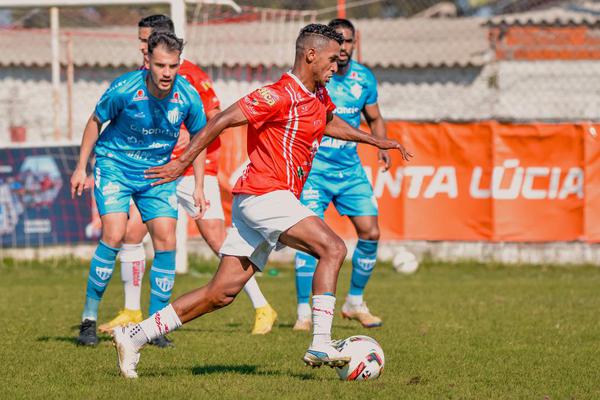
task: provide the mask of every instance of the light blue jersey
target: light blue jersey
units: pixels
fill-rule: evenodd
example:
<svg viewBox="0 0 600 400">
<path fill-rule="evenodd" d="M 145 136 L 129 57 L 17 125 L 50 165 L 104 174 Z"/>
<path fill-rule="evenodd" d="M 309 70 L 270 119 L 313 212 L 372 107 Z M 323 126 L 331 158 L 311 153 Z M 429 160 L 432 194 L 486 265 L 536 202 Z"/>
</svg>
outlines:
<svg viewBox="0 0 600 400">
<path fill-rule="evenodd" d="M 191 135 L 196 134 L 206 125 L 206 119 L 199 93 L 183 78 L 177 75 L 170 94 L 163 99 L 156 98 L 149 93 L 146 84 L 147 70 L 142 70 L 124 74 L 115 80 L 99 101 L 95 110 L 96 117 L 102 122 L 111 121 L 100 135 L 95 147 L 96 161 L 94 171 L 94 193 L 97 206 L 101 216 L 110 213 L 128 213 L 131 199 L 136 203 L 144 222 L 159 217 L 177 218 L 177 201 L 175 189 L 176 181 L 156 186 L 150 186 L 154 180 L 145 179 L 144 171 L 151 167 L 163 165 L 170 160 L 172 151 L 177 142 L 181 126 L 183 122 Z"/>
<path fill-rule="evenodd" d="M 371 105 L 377 103 L 377 82 L 371 71 L 366 67 L 352 60 L 345 76 L 334 74 L 327 86 L 328 93 L 336 107 L 334 113 L 355 128 L 360 126 L 361 113 L 366 105 Z M 313 162 L 312 171 L 322 171 L 343 170 L 355 167 L 361 163 L 356 147 L 356 143 L 324 136 L 322 140 L 318 151 Z"/>
<path fill-rule="evenodd" d="M 146 84 L 147 70 L 139 70 L 122 75 L 114 81 L 98 102 L 94 113 L 101 123 L 111 121 L 101 134 L 95 146 L 95 154 L 100 158 L 105 157 L 118 162 L 134 173 L 156 166 L 164 164 L 170 160 L 171 153 L 177 142 L 181 125 L 185 123 L 187 130 L 193 135 L 200 131 L 206 124 L 206 119 L 199 93 L 182 77 L 177 75 L 170 94 L 162 100 L 151 95 Z"/>
</svg>

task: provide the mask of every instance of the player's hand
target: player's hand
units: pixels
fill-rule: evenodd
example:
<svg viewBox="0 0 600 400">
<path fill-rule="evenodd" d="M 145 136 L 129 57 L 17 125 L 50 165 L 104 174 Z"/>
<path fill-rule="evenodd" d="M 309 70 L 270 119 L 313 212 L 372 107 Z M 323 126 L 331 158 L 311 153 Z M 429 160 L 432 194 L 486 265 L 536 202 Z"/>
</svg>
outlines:
<svg viewBox="0 0 600 400">
<path fill-rule="evenodd" d="M 149 169 L 144 172 L 146 179 L 159 179 L 150 185 L 155 186 L 159 185 L 173 181 L 183 174 L 187 166 L 180 162 L 178 158 L 170 161 L 162 166 L 153 167 Z"/>
<path fill-rule="evenodd" d="M 70 180 L 71 188 L 71 197 L 74 198 L 76 193 L 78 197 L 81 196 L 85 188 L 85 184 L 87 176 L 85 169 L 76 168 L 73 173 Z"/>
<path fill-rule="evenodd" d="M 387 150 L 383 150 L 381 148 L 378 152 L 378 159 L 379 163 L 382 167 L 383 171 L 388 171 L 391 166 L 391 158 Z"/>
<path fill-rule="evenodd" d="M 194 205 L 199 208 L 199 213 L 191 219 L 197 220 L 202 218 L 210 205 L 210 203 L 205 197 L 204 192 L 204 188 L 201 186 L 196 186 L 192 196 L 194 200 Z"/>
<path fill-rule="evenodd" d="M 382 139 L 377 143 L 377 147 L 382 150 L 396 149 L 400 151 L 401 154 L 404 161 L 409 161 L 414 155 L 411 153 L 403 146 L 395 140 L 391 139 Z"/>
</svg>

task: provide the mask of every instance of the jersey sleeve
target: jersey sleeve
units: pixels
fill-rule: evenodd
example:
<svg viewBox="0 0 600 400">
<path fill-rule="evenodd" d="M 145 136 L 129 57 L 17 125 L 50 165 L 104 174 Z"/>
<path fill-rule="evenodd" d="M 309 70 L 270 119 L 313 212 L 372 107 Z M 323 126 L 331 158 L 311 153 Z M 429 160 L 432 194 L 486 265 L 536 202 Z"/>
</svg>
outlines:
<svg viewBox="0 0 600 400">
<path fill-rule="evenodd" d="M 124 90 L 126 81 L 122 79 L 116 79 L 105 92 L 96 105 L 94 113 L 100 123 L 102 123 L 114 119 L 126 106 Z"/>
<path fill-rule="evenodd" d="M 207 73 L 206 73 L 199 67 L 194 64 L 188 69 L 184 70 L 183 76 L 189 81 L 199 94 L 203 104 L 205 113 L 206 113 L 220 107 L 220 102 L 214 90 L 213 83 Z"/>
<path fill-rule="evenodd" d="M 367 88 L 366 86 L 367 92 L 366 100 L 365 105 L 371 105 L 377 103 L 378 97 L 377 86 L 377 82 L 375 77 L 371 71 L 367 71 L 366 78 Z"/>
<path fill-rule="evenodd" d="M 192 136 L 199 132 L 199 131 L 205 127 L 207 121 L 206 116 L 202 102 L 201 103 L 199 94 L 192 90 L 190 90 L 191 100 L 190 106 L 187 114 L 184 120 L 185 127 Z"/>
<path fill-rule="evenodd" d="M 285 98 L 272 86 L 265 86 L 247 95 L 239 100 L 238 104 L 250 124 L 253 128 L 258 129 L 266 122 L 278 115 L 284 106 Z"/>
</svg>

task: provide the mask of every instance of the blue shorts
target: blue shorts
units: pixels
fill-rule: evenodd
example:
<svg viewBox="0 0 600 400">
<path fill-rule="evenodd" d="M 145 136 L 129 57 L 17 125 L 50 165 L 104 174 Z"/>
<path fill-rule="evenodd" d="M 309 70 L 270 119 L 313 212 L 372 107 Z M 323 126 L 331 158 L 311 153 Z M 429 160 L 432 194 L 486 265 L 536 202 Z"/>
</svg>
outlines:
<svg viewBox="0 0 600 400">
<path fill-rule="evenodd" d="M 315 170 L 311 170 L 303 189 L 300 199 L 301 203 L 323 218 L 325 211 L 332 201 L 340 215 L 355 216 L 378 216 L 377 202 L 371 185 L 361 165 L 357 165 L 356 167 L 349 170 L 330 172 Z"/>
<path fill-rule="evenodd" d="M 144 178 L 143 172 L 130 172 L 120 163 L 105 157 L 98 157 L 94 169 L 94 193 L 97 206 L 100 215 L 121 212 L 128 213 L 132 198 L 141 214 L 143 222 L 159 217 L 177 218 L 177 210 L 176 181 L 171 182 L 157 186 L 151 186 L 152 181 Z"/>
</svg>

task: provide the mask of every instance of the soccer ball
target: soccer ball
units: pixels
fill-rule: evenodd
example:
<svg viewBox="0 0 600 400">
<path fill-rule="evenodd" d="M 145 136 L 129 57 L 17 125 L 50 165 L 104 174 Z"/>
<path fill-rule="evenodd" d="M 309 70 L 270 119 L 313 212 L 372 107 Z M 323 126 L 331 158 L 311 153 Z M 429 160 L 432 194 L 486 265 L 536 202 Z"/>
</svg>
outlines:
<svg viewBox="0 0 600 400">
<path fill-rule="evenodd" d="M 345 366 L 341 368 L 335 368 L 341 380 L 349 381 L 360 380 L 375 379 L 379 377 L 383 370 L 385 360 L 383 351 L 380 345 L 373 339 L 367 336 L 358 335 L 352 336 L 342 341 L 336 346 L 341 353 L 351 357 L 350 362 Z"/>
<path fill-rule="evenodd" d="M 414 254 L 403 248 L 394 256 L 392 262 L 393 266 L 396 271 L 407 275 L 412 274 L 418 269 L 419 264 Z"/>
</svg>

